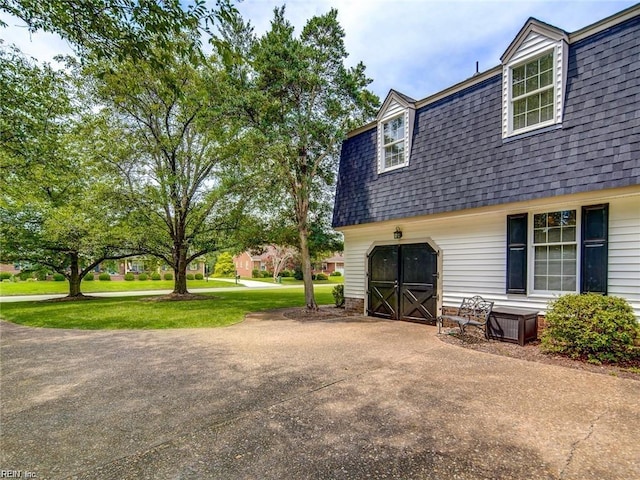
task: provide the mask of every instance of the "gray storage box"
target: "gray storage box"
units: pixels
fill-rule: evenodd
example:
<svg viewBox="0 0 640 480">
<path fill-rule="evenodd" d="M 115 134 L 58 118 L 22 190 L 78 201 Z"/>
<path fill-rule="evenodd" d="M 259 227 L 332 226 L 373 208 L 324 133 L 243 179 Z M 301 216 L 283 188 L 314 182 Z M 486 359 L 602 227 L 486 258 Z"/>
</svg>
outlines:
<svg viewBox="0 0 640 480">
<path fill-rule="evenodd" d="M 491 338 L 507 342 L 519 343 L 522 347 L 527 342 L 533 341 L 537 339 L 538 324 L 537 320 L 538 310 L 508 307 L 494 307 L 487 323 L 487 335 Z"/>
</svg>

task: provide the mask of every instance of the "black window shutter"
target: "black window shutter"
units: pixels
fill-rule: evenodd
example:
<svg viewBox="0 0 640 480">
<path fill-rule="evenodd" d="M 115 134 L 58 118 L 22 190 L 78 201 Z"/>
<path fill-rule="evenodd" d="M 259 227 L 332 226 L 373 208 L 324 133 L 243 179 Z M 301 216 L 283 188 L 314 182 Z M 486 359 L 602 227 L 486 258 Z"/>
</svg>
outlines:
<svg viewBox="0 0 640 480">
<path fill-rule="evenodd" d="M 507 216 L 507 264 L 506 287 L 506 292 L 514 294 L 527 294 L 527 246 L 528 224 L 528 213 Z"/>
<path fill-rule="evenodd" d="M 600 204 L 602 205 L 586 206 L 582 208 L 581 265 L 581 294 L 589 292 L 607 294 L 608 264 L 608 204 Z"/>
</svg>

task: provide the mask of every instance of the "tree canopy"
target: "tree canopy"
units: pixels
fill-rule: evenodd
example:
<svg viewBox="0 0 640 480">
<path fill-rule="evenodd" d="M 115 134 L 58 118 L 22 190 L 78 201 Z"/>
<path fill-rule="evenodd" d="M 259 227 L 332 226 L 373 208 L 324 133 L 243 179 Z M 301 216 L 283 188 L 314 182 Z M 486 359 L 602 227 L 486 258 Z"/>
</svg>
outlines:
<svg viewBox="0 0 640 480">
<path fill-rule="evenodd" d="M 280 199 L 280 205 L 292 220 L 298 234 L 297 246 L 301 253 L 307 308 L 317 308 L 313 292 L 309 240 L 313 218 L 325 205 L 335 181 L 340 145 L 348 130 L 372 117 L 380 100 L 365 87 L 370 83 L 360 62 L 353 68 L 345 65 L 347 54 L 343 43 L 344 32 L 337 20 L 337 12 L 334 8 L 326 14 L 314 17 L 307 22 L 299 36 L 294 36 L 294 27 L 286 20 L 284 7 L 275 9 L 270 29 L 261 37 L 246 37 L 252 33 L 250 26 L 237 17 L 224 33 L 231 50 L 224 52 L 228 62 L 228 71 L 236 83 L 238 104 L 237 109 L 247 124 L 248 131 L 244 139 L 256 157 L 255 168 L 270 180 L 268 197 Z"/>
<path fill-rule="evenodd" d="M 41 66 L 10 48 L 0 48 L 0 77 L 2 84 L 0 91 L 0 166 L 3 176 L 0 201 L 0 227 L 3 233 L 0 242 L 0 260 L 4 262 L 27 262 L 32 268 L 45 267 L 66 276 L 70 285 L 69 296 L 79 296 L 81 278 L 102 261 L 122 257 L 130 253 L 123 232 L 122 217 L 113 209 L 106 193 L 111 179 L 106 177 L 96 161 L 93 144 L 86 130 L 91 115 L 78 100 L 72 78 L 64 71 L 51 69 L 48 65 Z"/>
</svg>

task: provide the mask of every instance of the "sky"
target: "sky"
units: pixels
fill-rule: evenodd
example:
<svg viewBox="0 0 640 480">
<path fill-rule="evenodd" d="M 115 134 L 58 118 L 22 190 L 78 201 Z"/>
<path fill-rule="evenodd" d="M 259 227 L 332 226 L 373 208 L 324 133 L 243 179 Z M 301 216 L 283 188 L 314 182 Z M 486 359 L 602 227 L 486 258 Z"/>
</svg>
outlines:
<svg viewBox="0 0 640 480">
<path fill-rule="evenodd" d="M 321 15 L 335 7 L 338 11 L 338 19 L 345 32 L 345 45 L 349 56 L 346 63 L 353 65 L 363 61 L 368 76 L 374 81 L 368 87 L 383 100 L 391 88 L 418 100 L 432 95 L 472 76 L 475 72 L 478 61 L 480 73 L 499 65 L 501 56 L 530 16 L 571 33 L 636 4 L 636 1 L 612 0 L 575 0 L 555 1 L 533 0 L 243 0 L 234 2 L 242 16 L 250 21 L 258 35 L 267 31 L 275 7 L 286 5 L 286 17 L 295 27 L 298 34 L 309 19 L 316 15 Z M 0 28 L 0 37 L 7 43 L 15 43 L 24 53 L 49 62 L 57 54 L 70 52 L 68 45 L 57 36 L 39 33 L 30 36 L 19 20 L 0 13 L 0 18 L 8 24 L 8 28 Z"/>
</svg>

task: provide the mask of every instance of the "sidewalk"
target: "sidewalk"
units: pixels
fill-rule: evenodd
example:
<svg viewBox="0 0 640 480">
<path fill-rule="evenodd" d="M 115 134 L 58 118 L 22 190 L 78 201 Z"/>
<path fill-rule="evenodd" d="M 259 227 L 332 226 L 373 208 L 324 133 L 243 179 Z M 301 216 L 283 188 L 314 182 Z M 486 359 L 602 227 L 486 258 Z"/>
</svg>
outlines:
<svg viewBox="0 0 640 480">
<path fill-rule="evenodd" d="M 111 292 L 96 292 L 86 293 L 89 295 L 99 297 L 120 297 L 165 295 L 170 294 L 173 290 L 168 289 L 164 290 L 153 290 L 133 291 Z M 68 294 L 45 294 L 43 295 L 28 295 L 0 296 L 0 303 L 7 303 L 48 300 L 58 298 L 64 298 Z M 240 279 L 237 284 L 253 289 L 261 289 L 282 288 L 282 284 L 277 284 Z M 216 287 L 214 288 L 198 288 L 188 289 L 192 293 L 206 293 L 238 290 L 237 287 Z M 215 278 L 217 280 L 235 284 L 235 279 L 231 279 Z M 302 285 L 292 285 L 286 287 L 295 288 L 302 288 Z"/>
</svg>

